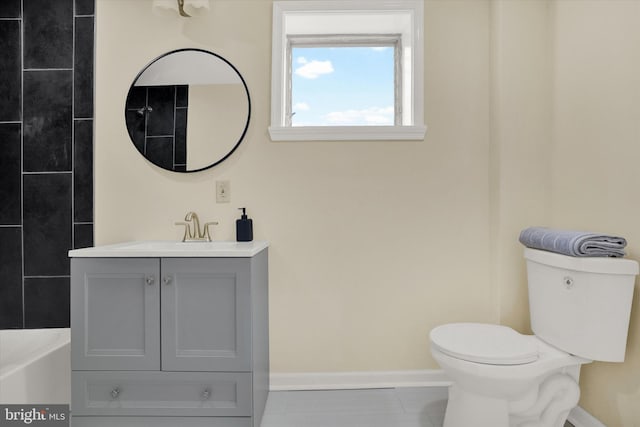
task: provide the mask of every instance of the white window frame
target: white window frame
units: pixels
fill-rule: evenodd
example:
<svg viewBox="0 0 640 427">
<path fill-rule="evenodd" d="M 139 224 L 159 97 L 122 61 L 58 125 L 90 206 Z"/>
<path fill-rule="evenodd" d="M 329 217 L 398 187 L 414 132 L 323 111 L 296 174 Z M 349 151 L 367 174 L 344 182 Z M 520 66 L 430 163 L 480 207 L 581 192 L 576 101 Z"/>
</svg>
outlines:
<svg viewBox="0 0 640 427">
<path fill-rule="evenodd" d="M 424 50 L 423 31 L 423 0 L 282 0 L 273 2 L 272 80 L 270 137 L 274 141 L 342 140 L 423 140 L 426 132 L 424 121 L 424 75 L 423 54 Z M 402 117 L 395 126 L 291 126 L 287 119 L 291 80 L 290 75 L 289 36 L 299 36 L 310 35 L 329 38 L 339 34 L 347 39 L 350 35 L 356 37 L 374 33 L 380 35 L 401 35 L 401 79 L 396 86 L 402 89 Z M 354 26 L 353 22 L 360 18 L 362 26 Z"/>
</svg>

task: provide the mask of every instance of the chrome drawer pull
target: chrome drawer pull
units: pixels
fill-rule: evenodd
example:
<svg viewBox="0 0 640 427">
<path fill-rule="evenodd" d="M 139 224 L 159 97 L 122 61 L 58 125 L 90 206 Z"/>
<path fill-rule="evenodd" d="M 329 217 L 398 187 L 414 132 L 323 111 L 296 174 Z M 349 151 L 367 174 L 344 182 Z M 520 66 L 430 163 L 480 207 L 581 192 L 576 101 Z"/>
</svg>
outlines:
<svg viewBox="0 0 640 427">
<path fill-rule="evenodd" d="M 145 279 L 147 285 L 153 285 L 155 282 L 155 278 L 152 274 L 151 276 L 147 276 Z"/>
<path fill-rule="evenodd" d="M 201 397 L 203 401 L 205 400 L 209 400 L 210 396 L 211 396 L 211 392 L 209 388 L 206 388 L 202 393 Z"/>
<path fill-rule="evenodd" d="M 121 391 L 119 387 L 115 387 L 110 393 L 113 399 L 117 399 L 119 396 Z"/>
<path fill-rule="evenodd" d="M 172 281 L 172 277 L 170 276 L 166 276 L 163 280 L 164 284 L 166 285 L 170 285 Z"/>
</svg>

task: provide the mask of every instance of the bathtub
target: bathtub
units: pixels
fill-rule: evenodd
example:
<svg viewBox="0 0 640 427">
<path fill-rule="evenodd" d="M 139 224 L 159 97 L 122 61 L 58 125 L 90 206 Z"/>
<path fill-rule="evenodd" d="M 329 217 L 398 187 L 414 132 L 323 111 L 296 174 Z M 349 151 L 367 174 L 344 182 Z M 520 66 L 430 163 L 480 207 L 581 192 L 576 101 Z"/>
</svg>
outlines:
<svg viewBox="0 0 640 427">
<path fill-rule="evenodd" d="M 69 329 L 50 329 L 0 330 L 0 404 L 70 404 L 70 336 Z"/>
</svg>

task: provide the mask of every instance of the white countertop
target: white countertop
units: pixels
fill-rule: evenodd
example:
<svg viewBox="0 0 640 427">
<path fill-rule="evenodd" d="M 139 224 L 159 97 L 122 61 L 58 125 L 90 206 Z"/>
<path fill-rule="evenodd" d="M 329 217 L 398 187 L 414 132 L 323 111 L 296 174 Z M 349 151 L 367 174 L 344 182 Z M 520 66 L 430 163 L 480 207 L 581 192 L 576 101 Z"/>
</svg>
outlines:
<svg viewBox="0 0 640 427">
<path fill-rule="evenodd" d="M 241 242 L 229 241 L 197 242 L 162 241 L 133 241 L 95 247 L 71 250 L 67 253 L 69 257 L 97 258 L 112 257 L 252 257 L 269 246 L 268 242 L 264 241 Z"/>
</svg>

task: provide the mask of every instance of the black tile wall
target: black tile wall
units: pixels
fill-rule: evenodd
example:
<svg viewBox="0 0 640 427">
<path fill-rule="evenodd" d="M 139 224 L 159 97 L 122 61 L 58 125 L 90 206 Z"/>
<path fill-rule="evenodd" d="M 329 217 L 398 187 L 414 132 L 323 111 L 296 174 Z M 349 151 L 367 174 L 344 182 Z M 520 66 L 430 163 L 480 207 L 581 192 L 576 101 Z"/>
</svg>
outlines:
<svg viewBox="0 0 640 427">
<path fill-rule="evenodd" d="M 21 0 L 2 0 L 0 3 L 0 18 L 19 18 L 21 15 Z"/>
<path fill-rule="evenodd" d="M 145 153 L 145 136 L 146 122 L 145 115 L 140 113 L 135 109 L 127 109 L 125 112 L 125 116 L 128 132 L 135 146 L 140 153 L 144 155 Z"/>
<path fill-rule="evenodd" d="M 151 109 L 147 116 L 147 136 L 164 136 L 173 135 L 174 129 L 175 97 L 175 86 L 161 86 L 157 87 L 149 87 L 148 92 L 148 105 Z"/>
<path fill-rule="evenodd" d="M 75 14 L 79 16 L 86 15 L 94 15 L 95 4 L 95 0 L 75 0 Z"/>
<path fill-rule="evenodd" d="M 0 69 L 2 73 L 2 77 L 0 80 L 0 113 L 0 121 L 19 121 L 21 117 L 21 77 L 22 69 L 20 35 L 20 26 L 21 24 L 19 20 L 0 20 L 0 54 Z"/>
<path fill-rule="evenodd" d="M 69 69 L 73 68 L 73 55 L 74 25 L 73 0 L 23 0 L 24 42 L 24 63 L 26 69 L 58 68 Z"/>
<path fill-rule="evenodd" d="M 0 264 L 0 276 L 2 279 L 0 282 L 0 328 L 4 329 L 9 328 L 18 328 L 22 327 L 23 321 L 22 280 L 22 231 L 20 227 L 0 227 Z"/>
<path fill-rule="evenodd" d="M 72 186 L 70 173 L 43 173 L 25 175 L 23 179 L 24 191 L 23 212 L 24 242 L 24 268 L 25 276 L 56 276 L 69 274 L 69 264 L 67 256 L 67 251 L 72 248 Z"/>
<path fill-rule="evenodd" d="M 94 17 L 79 17 L 75 19 L 75 49 L 76 51 L 74 65 L 74 118 L 88 118 L 93 117 L 93 79 Z"/>
<path fill-rule="evenodd" d="M 131 88 L 129 92 L 127 97 L 126 106 L 127 110 L 132 109 L 138 109 L 147 106 L 147 87 L 141 86 L 136 86 Z"/>
<path fill-rule="evenodd" d="M 72 159 L 72 95 L 73 91 L 72 78 L 72 71 L 48 70 L 44 71 L 24 71 L 24 170 L 28 172 L 55 171 L 71 171 Z"/>
<path fill-rule="evenodd" d="M 177 164 L 186 165 L 187 161 L 186 157 L 187 145 L 187 107 L 180 107 L 176 109 L 175 138 L 175 163 Z"/>
<path fill-rule="evenodd" d="M 179 85 L 181 86 L 176 86 L 176 108 L 181 108 L 181 107 L 185 108 L 188 107 L 188 90 L 189 86 L 187 85 Z"/>
<path fill-rule="evenodd" d="M 9 225 L 21 225 L 21 181 L 22 177 L 21 170 L 21 127 L 20 123 L 0 123 L 0 151 L 2 154 L 0 157 L 0 202 L 0 224 Z"/>
<path fill-rule="evenodd" d="M 27 278 L 24 282 L 25 327 L 30 328 L 37 328 L 47 324 L 47 327 L 68 327 L 70 315 L 70 279 L 67 277 L 47 277 L 45 278 Z"/>
<path fill-rule="evenodd" d="M 145 157 L 154 164 L 166 169 L 173 169 L 173 157 L 174 137 L 148 137 L 146 140 L 146 148 Z"/>
<path fill-rule="evenodd" d="M 74 223 L 93 222 L 93 120 L 76 120 L 74 124 L 74 180 L 73 184 L 74 188 Z"/>
<path fill-rule="evenodd" d="M 93 240 L 93 224 L 89 223 L 82 224 L 74 224 L 74 249 L 81 248 L 92 247 L 94 243 Z"/>
<path fill-rule="evenodd" d="M 69 270 L 68 249 L 93 246 L 93 115 L 94 0 L 0 0 L 0 146 L 0 328 L 69 327 Z"/>
<path fill-rule="evenodd" d="M 183 84 L 176 86 L 137 86 L 130 89 L 126 102 L 125 117 L 129 134 L 137 149 L 151 162 L 165 169 L 180 171 L 186 171 L 186 157 L 188 86 Z"/>
</svg>

